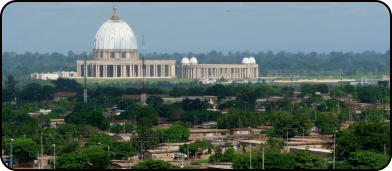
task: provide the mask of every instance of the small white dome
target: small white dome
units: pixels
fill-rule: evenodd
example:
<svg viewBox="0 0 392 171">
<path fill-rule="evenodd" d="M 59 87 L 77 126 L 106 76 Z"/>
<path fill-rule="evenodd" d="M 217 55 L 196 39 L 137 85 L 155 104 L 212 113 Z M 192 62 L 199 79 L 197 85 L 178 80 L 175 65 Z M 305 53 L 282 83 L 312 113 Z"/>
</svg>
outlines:
<svg viewBox="0 0 392 171">
<path fill-rule="evenodd" d="M 254 57 L 249 57 L 248 60 L 249 58 L 249 63 L 254 64 L 256 63 L 256 61 Z"/>
<path fill-rule="evenodd" d="M 190 61 L 187 57 L 183 57 L 185 58 L 182 58 L 181 63 L 184 64 L 189 64 L 190 62 Z"/>
<path fill-rule="evenodd" d="M 248 64 L 250 62 L 248 57 L 244 57 L 242 60 L 242 64 Z"/>
<path fill-rule="evenodd" d="M 190 59 L 190 63 L 193 64 L 197 64 L 198 62 L 197 58 L 194 56 Z"/>
</svg>

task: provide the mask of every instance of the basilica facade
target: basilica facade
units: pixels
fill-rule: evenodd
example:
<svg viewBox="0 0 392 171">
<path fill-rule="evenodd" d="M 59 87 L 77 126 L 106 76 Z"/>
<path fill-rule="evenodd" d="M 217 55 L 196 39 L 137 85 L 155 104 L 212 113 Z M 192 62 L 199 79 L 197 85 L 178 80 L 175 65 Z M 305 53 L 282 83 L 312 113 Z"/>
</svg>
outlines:
<svg viewBox="0 0 392 171">
<path fill-rule="evenodd" d="M 89 78 L 110 79 L 118 79 L 143 78 L 143 63 L 139 56 L 135 34 L 129 25 L 121 19 L 116 13 L 118 7 L 114 6 L 114 15 L 100 27 L 97 32 L 94 41 L 93 60 L 77 60 L 77 77 L 84 77 L 85 75 Z M 176 60 L 144 60 L 145 68 L 145 78 L 169 78 L 192 79 L 220 78 L 233 79 L 254 79 L 258 78 L 258 65 L 253 57 L 244 57 L 241 64 L 198 64 L 197 57 L 188 58 L 184 57 L 180 64 L 176 64 Z"/>
</svg>

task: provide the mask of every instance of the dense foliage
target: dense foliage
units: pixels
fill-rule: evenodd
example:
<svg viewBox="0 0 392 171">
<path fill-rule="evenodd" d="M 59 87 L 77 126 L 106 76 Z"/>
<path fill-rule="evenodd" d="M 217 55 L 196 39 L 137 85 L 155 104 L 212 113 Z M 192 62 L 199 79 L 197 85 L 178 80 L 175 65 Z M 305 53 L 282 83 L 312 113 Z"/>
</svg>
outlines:
<svg viewBox="0 0 392 171">
<path fill-rule="evenodd" d="M 226 55 L 221 52 L 213 51 L 206 53 L 175 53 L 171 54 L 163 53 L 153 53 L 145 55 L 147 59 L 176 59 L 178 64 L 183 56 L 197 56 L 199 63 L 226 63 L 231 64 L 240 63 L 243 56 L 254 56 L 259 66 L 261 76 L 267 76 L 288 75 L 292 74 L 299 75 L 339 75 L 341 69 L 342 75 L 358 75 L 362 74 L 369 75 L 380 75 L 389 73 L 390 63 L 390 52 L 389 50 L 384 53 L 379 53 L 371 51 L 366 51 L 361 53 L 343 52 L 318 53 L 314 52 L 308 53 L 299 52 L 295 53 L 286 52 L 282 51 L 275 53 L 271 51 L 254 53 L 246 52 L 228 52 Z M 17 54 L 13 52 L 2 52 L 2 59 L 3 77 L 10 74 L 20 76 L 25 76 L 31 73 L 36 72 L 73 71 L 76 71 L 76 60 L 81 58 L 81 54 L 76 54 L 70 51 L 66 55 L 58 53 L 46 54 L 33 53 L 27 52 L 23 54 Z M 44 60 L 45 67 L 41 67 Z M 88 54 L 89 58 L 91 58 L 91 54 Z"/>
</svg>

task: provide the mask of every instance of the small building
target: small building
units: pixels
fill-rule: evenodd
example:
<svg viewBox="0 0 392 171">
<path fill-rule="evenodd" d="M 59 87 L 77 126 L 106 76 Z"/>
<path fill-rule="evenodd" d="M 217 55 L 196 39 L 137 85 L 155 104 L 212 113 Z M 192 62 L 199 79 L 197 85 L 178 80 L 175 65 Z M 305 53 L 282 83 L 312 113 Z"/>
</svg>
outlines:
<svg viewBox="0 0 392 171">
<path fill-rule="evenodd" d="M 175 97 L 166 97 L 161 99 L 163 99 L 163 104 L 172 104 L 182 102 L 183 98 Z"/>
<path fill-rule="evenodd" d="M 244 153 L 250 150 L 249 147 L 251 146 L 253 148 L 259 146 L 261 144 L 265 144 L 267 140 L 267 138 L 262 138 L 264 139 L 254 139 L 244 140 L 240 140 L 238 144 L 238 151 Z"/>
<path fill-rule="evenodd" d="M 134 123 L 137 121 L 133 120 L 110 120 L 109 122 L 110 126 L 114 126 L 119 125 L 123 126 L 125 123 Z"/>
<path fill-rule="evenodd" d="M 321 94 L 323 100 L 330 100 L 331 98 L 329 94 Z"/>
<path fill-rule="evenodd" d="M 190 133 L 189 140 L 206 139 L 210 139 L 226 137 L 230 134 L 230 130 L 226 129 L 205 129 L 189 128 Z"/>
<path fill-rule="evenodd" d="M 310 153 L 314 154 L 319 155 L 325 158 L 330 158 L 332 153 L 333 153 L 333 150 L 329 149 L 317 148 L 312 148 L 296 147 L 292 147 L 288 150 L 291 152 L 300 151 L 308 150 Z"/>
<path fill-rule="evenodd" d="M 130 95 L 122 95 L 123 98 L 128 99 L 133 99 L 140 100 L 141 98 L 141 94 L 134 94 Z M 147 98 L 148 98 L 152 96 L 160 97 L 161 98 L 165 98 L 169 96 L 168 94 L 147 94 Z"/>
<path fill-rule="evenodd" d="M 65 119 L 50 119 L 50 127 L 53 128 L 57 128 L 62 125 L 65 125 L 66 124 L 64 120 Z"/>
<path fill-rule="evenodd" d="M 196 128 L 204 129 L 208 129 L 213 125 L 217 125 L 217 122 L 215 121 L 209 121 L 211 122 L 207 122 L 200 124 L 202 125 L 197 125 Z"/>
<path fill-rule="evenodd" d="M 36 112 L 32 112 L 28 113 L 29 116 L 34 117 L 35 117 L 41 114 L 43 115 L 47 115 L 53 110 L 48 109 L 50 110 L 41 109 L 40 110 Z"/>
<path fill-rule="evenodd" d="M 159 124 L 155 126 L 152 127 L 156 129 L 158 128 L 161 129 L 167 129 L 171 127 L 173 125 L 169 123 L 162 123 L 164 124 Z"/>
<path fill-rule="evenodd" d="M 376 105 L 368 103 L 351 102 L 350 102 L 346 102 L 346 105 L 351 108 L 354 109 L 355 113 L 359 114 L 363 111 L 364 111 L 368 108 L 376 108 Z"/>
<path fill-rule="evenodd" d="M 235 135 L 233 136 L 240 135 L 257 135 L 261 133 L 262 129 L 254 128 L 233 128 L 229 131 L 231 131 L 231 135 Z"/>
<path fill-rule="evenodd" d="M 58 92 L 53 95 L 54 99 L 54 101 L 65 100 L 72 98 L 76 96 L 76 93 L 74 92 Z"/>
<path fill-rule="evenodd" d="M 117 134 L 113 134 L 113 139 L 114 139 L 119 142 L 129 142 L 134 134 L 130 133 L 121 133 Z"/>
</svg>

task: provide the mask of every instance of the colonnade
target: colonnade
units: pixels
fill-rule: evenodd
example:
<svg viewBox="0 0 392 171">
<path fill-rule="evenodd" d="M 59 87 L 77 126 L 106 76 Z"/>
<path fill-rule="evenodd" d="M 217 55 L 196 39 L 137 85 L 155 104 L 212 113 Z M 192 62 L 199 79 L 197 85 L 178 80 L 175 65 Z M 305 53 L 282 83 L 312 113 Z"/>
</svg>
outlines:
<svg viewBox="0 0 392 171">
<path fill-rule="evenodd" d="M 231 65 L 223 64 L 197 64 L 193 65 L 181 65 L 180 68 L 180 73 L 179 73 L 181 78 L 199 79 L 208 78 L 216 78 L 235 79 L 257 78 L 258 76 L 258 64 L 229 64 Z"/>
<path fill-rule="evenodd" d="M 142 78 L 142 66 L 141 62 L 135 63 L 115 63 L 117 62 L 109 63 L 102 63 L 94 60 L 90 60 L 86 63 L 87 73 L 87 77 L 100 78 Z M 166 78 L 175 77 L 175 67 L 174 62 L 161 61 L 150 63 L 146 62 L 145 67 L 145 78 Z M 84 64 L 82 60 L 78 60 L 77 65 L 77 72 L 79 77 L 84 77 Z"/>
</svg>

